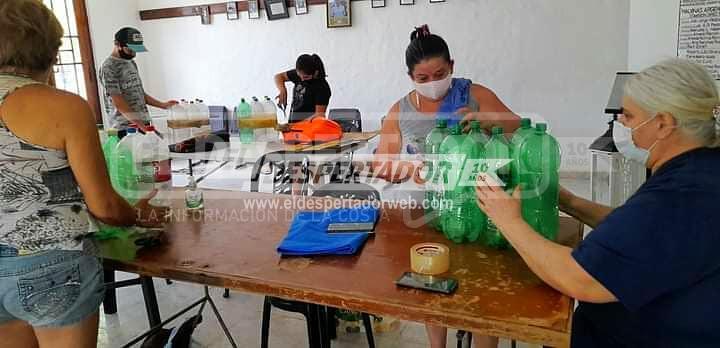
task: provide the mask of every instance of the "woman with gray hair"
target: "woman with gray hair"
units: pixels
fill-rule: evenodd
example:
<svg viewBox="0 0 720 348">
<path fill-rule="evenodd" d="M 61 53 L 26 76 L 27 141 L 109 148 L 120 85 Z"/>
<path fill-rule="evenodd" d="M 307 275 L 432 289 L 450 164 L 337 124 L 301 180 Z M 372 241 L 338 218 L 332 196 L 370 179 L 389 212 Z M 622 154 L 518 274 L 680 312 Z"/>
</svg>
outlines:
<svg viewBox="0 0 720 348">
<path fill-rule="evenodd" d="M 102 264 L 93 254 L 93 244 L 86 238 L 97 229 L 94 222 L 98 220 L 113 225 L 157 225 L 165 214 L 165 210 L 150 206 L 148 197 L 132 207 L 113 190 L 107 173 L 93 114 L 87 102 L 80 97 L 47 85 L 61 42 L 63 29 L 51 11 L 38 0 L 1 0 L 0 5 L 0 123 L 0 335 L 2 347 L 95 347 L 98 333 L 98 310 L 104 294 Z"/>
<path fill-rule="evenodd" d="M 559 291 L 580 301 L 573 320 L 572 347 L 717 347 L 720 342 L 720 232 L 720 215 L 717 210 L 717 201 L 720 196 L 720 158 L 718 126 L 720 103 L 716 83 L 704 67 L 685 60 L 672 59 L 647 69 L 632 78 L 626 85 L 622 116 L 615 126 L 613 137 L 618 148 L 625 157 L 643 164 L 652 171 L 652 176 L 624 205 L 613 210 L 575 196 L 563 189 L 560 194 L 560 208 L 595 229 L 575 250 L 544 239 L 522 220 L 518 191 L 511 197 L 486 178 L 480 180 L 476 191 L 479 205 L 495 223 L 532 270 L 548 284 Z"/>
</svg>

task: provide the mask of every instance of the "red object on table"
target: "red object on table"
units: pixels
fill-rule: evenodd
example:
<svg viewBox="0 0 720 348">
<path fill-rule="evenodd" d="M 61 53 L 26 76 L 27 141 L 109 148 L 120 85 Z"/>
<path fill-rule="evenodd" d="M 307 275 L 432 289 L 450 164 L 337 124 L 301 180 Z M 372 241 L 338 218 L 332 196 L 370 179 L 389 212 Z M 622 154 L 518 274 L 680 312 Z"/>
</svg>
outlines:
<svg viewBox="0 0 720 348">
<path fill-rule="evenodd" d="M 299 144 L 326 143 L 324 142 L 339 141 L 342 137 L 343 133 L 342 128 L 337 122 L 321 117 L 316 117 L 310 119 L 291 124 L 288 131 L 283 132 L 283 138 L 286 143 Z"/>
</svg>

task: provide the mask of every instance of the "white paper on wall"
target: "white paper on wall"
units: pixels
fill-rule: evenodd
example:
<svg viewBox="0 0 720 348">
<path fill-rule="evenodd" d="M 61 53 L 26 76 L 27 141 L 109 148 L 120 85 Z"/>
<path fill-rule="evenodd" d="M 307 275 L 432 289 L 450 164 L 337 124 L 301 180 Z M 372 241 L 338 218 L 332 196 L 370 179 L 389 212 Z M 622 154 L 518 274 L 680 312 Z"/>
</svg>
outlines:
<svg viewBox="0 0 720 348">
<path fill-rule="evenodd" d="M 720 0 L 681 0 L 680 5 L 680 12 L 678 38 L 678 57 L 688 59 L 703 65 L 711 72 L 716 80 L 720 80 Z"/>
</svg>

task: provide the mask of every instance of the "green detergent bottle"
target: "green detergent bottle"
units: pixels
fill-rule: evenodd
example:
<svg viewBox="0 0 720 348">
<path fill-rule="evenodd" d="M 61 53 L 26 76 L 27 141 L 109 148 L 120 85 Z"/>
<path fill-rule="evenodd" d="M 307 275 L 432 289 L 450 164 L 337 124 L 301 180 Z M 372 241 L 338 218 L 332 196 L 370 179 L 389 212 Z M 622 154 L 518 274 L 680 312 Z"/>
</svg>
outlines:
<svg viewBox="0 0 720 348">
<path fill-rule="evenodd" d="M 120 141 L 118 135 L 118 130 L 114 128 L 110 128 L 107 132 L 107 140 L 103 143 L 102 148 L 106 164 L 107 169 L 113 188 L 118 189 L 118 174 L 117 170 L 118 166 L 117 150 L 117 146 Z"/>
<path fill-rule="evenodd" d="M 503 128 L 495 126 L 492 130 L 492 136 L 485 147 L 485 154 L 487 159 L 492 160 L 510 160 L 510 145 L 505 137 Z M 509 244 L 497 227 L 491 220 L 488 220 L 486 231 L 483 236 L 483 243 L 487 246 L 498 249 L 505 249 L 509 247 Z M 490 173 L 494 172 L 498 179 L 502 181 L 507 190 L 511 182 L 511 171 L 509 165 L 501 165 L 501 163 L 493 161 L 490 169 Z"/>
<path fill-rule="evenodd" d="M 532 127 L 531 119 L 527 118 L 522 118 L 521 121 L 520 126 L 513 135 L 510 141 L 510 145 L 512 162 L 510 163 L 512 180 L 509 186 L 513 188 L 520 182 L 519 159 L 519 153 L 518 149 L 529 135 L 532 135 L 535 131 Z"/>
<path fill-rule="evenodd" d="M 559 226 L 559 171 L 561 160 L 560 147 L 556 139 L 547 133 L 547 124 L 540 123 L 536 125 L 534 133 L 527 137 L 519 149 L 519 160 L 520 182 L 523 192 L 522 210 L 524 219 L 538 232 L 546 238 L 556 242 Z"/>
<path fill-rule="evenodd" d="M 440 209 L 439 209 L 441 197 L 439 168 L 440 163 L 439 159 L 440 151 L 440 147 L 442 143 L 449 134 L 446 119 L 437 119 L 436 126 L 428 135 L 425 142 L 425 153 L 430 159 L 425 161 L 425 165 L 428 171 L 428 175 L 426 184 L 425 201 L 425 212 L 426 222 L 434 229 L 440 229 Z"/>
<path fill-rule="evenodd" d="M 242 98 L 236 109 L 237 111 L 237 117 L 238 121 L 241 119 L 246 119 L 252 117 L 252 108 L 250 104 L 246 102 L 245 98 Z M 240 139 L 242 144 L 249 144 L 254 142 L 254 129 L 239 127 Z"/>
<path fill-rule="evenodd" d="M 456 125 L 440 146 L 440 151 L 442 155 L 441 166 L 443 201 L 441 215 L 441 228 L 447 238 L 456 243 L 471 242 L 479 239 L 484 229 L 484 216 L 475 203 L 474 192 L 474 183 L 477 172 L 478 159 L 482 156 L 482 146 L 472 138 L 463 134 L 461 125 Z"/>
</svg>

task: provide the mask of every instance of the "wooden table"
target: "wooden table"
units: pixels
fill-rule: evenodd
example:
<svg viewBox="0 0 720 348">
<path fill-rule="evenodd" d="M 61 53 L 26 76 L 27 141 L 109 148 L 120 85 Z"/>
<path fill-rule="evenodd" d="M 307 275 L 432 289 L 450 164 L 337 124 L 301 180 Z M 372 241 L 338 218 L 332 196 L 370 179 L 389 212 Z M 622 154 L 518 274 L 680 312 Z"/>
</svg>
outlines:
<svg viewBox="0 0 720 348">
<path fill-rule="evenodd" d="M 217 191 L 205 191 L 206 212 L 201 216 L 188 217 L 180 213 L 167 228 L 168 244 L 142 251 L 134 261 L 108 261 L 115 269 L 143 275 L 191 282 L 394 317 L 411 321 L 429 323 L 532 343 L 562 347 L 569 345 L 570 327 L 574 301 L 549 287 L 533 274 L 514 251 L 495 251 L 477 244 L 456 245 L 444 239 L 442 235 L 425 227 L 409 228 L 405 222 L 419 221 L 422 212 L 403 209 L 384 209 L 374 237 L 356 257 L 281 258 L 274 250 L 286 234 L 295 210 L 289 206 L 304 204 L 304 211 L 311 204 L 317 205 L 339 202 L 328 199 Z M 451 247 L 451 270 L 448 275 L 459 280 L 459 288 L 454 295 L 440 295 L 416 290 L 399 288 L 393 283 L 402 273 L 409 270 L 409 251 L 411 246 L 421 242 L 443 242 Z M 583 226 L 572 218 L 561 218 L 560 240 L 567 245 L 577 244 Z M 245 205 L 253 201 L 257 204 L 273 204 L 278 206 L 250 209 Z M 176 199 L 178 208 L 183 203 Z"/>
</svg>

